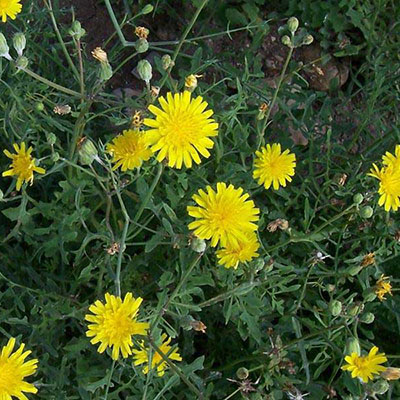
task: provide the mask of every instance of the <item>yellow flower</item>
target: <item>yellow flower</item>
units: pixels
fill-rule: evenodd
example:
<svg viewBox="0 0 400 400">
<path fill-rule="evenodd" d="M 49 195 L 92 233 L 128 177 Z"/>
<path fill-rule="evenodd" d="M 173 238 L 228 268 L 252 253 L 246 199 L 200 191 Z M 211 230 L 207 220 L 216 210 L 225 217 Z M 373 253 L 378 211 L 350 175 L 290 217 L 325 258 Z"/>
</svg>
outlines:
<svg viewBox="0 0 400 400">
<path fill-rule="evenodd" d="M 342 370 L 346 370 L 351 372 L 352 379 L 358 377 L 365 383 L 367 383 L 369 379 L 373 380 L 373 375 L 381 372 L 387 370 L 381 364 L 387 361 L 387 359 L 384 353 L 378 353 L 378 347 L 374 346 L 370 351 L 368 355 L 364 356 L 360 356 L 355 352 L 354 352 L 344 358 L 347 363 L 348 364 L 341 367 Z"/>
<path fill-rule="evenodd" d="M 255 233 L 251 232 L 247 236 L 246 240 L 240 241 L 235 245 L 231 245 L 221 249 L 216 252 L 218 260 L 218 264 L 222 265 L 226 268 L 231 268 L 232 266 L 235 270 L 238 267 L 239 263 L 250 261 L 255 257 L 259 255 L 257 251 L 260 245 L 258 241 Z"/>
<path fill-rule="evenodd" d="M 194 230 L 194 234 L 201 239 L 211 239 L 211 246 L 215 247 L 220 242 L 221 246 L 236 246 L 241 241 L 246 241 L 246 234 L 257 230 L 257 225 L 253 222 L 257 222 L 259 218 L 259 209 L 255 207 L 254 203 L 249 197 L 247 193 L 243 194 L 243 188 L 237 188 L 236 190 L 232 184 L 227 187 L 226 183 L 218 182 L 216 192 L 209 186 L 206 187 L 207 193 L 201 189 L 192 198 L 200 206 L 187 206 L 188 214 L 197 220 L 189 224 L 189 229 Z"/>
<path fill-rule="evenodd" d="M 114 170 L 121 166 L 121 171 L 131 170 L 140 167 L 143 161 L 147 161 L 153 153 L 148 147 L 144 139 L 144 134 L 138 130 L 132 129 L 130 130 L 125 130 L 122 135 L 119 135 L 115 138 L 106 147 L 107 151 L 113 156 L 112 162 L 116 163 L 113 168 Z"/>
<path fill-rule="evenodd" d="M 395 155 L 391 154 L 390 152 L 386 152 L 384 156 L 383 154 L 382 160 L 384 165 L 387 166 L 393 166 L 395 170 L 396 169 L 398 170 L 400 167 L 400 145 L 396 145 L 395 150 Z"/>
<path fill-rule="evenodd" d="M 149 372 L 149 361 L 151 357 L 151 369 L 157 368 L 157 375 L 161 377 L 164 375 L 165 369 L 169 366 L 163 359 L 161 355 L 157 351 L 153 351 L 149 348 L 144 348 L 144 344 L 145 343 L 141 342 L 142 349 L 139 350 L 133 349 L 134 357 L 135 360 L 134 363 L 135 366 L 143 364 L 148 364 L 143 367 L 143 373 L 146 374 Z M 172 347 L 168 344 L 171 342 L 171 338 L 167 339 L 167 335 L 163 334 L 161 337 L 161 345 L 158 346 L 158 348 L 168 359 L 176 361 L 182 361 L 182 359 L 178 352 L 177 348 L 172 349 Z"/>
<path fill-rule="evenodd" d="M 0 355 L 0 400 L 12 400 L 13 397 L 23 400 L 27 400 L 27 398 L 23 392 L 30 393 L 37 393 L 37 388 L 35 388 L 33 384 L 27 383 L 24 378 L 32 375 L 36 372 L 38 360 L 34 359 L 25 362 L 25 360 L 31 353 L 31 351 L 27 351 L 23 352 L 25 345 L 21 344 L 19 348 L 12 354 L 16 342 L 15 338 L 11 338 L 6 346 L 2 348 Z"/>
<path fill-rule="evenodd" d="M 378 202 L 379 207 L 384 205 L 385 211 L 389 211 L 392 209 L 396 212 L 400 205 L 400 168 L 396 168 L 392 165 L 379 169 L 376 164 L 373 164 L 373 169 L 371 169 L 369 175 L 378 179 L 380 182 L 378 193 L 381 195 Z"/>
<path fill-rule="evenodd" d="M 286 181 L 290 182 L 292 181 L 291 176 L 295 175 L 295 170 L 296 162 L 295 155 L 286 150 L 281 153 L 281 145 L 276 143 L 261 148 L 261 151 L 256 151 L 256 158 L 254 162 L 254 167 L 253 178 L 257 180 L 260 185 L 264 185 L 265 189 L 269 189 L 272 185 L 274 190 L 278 190 L 279 186 L 286 187 Z"/>
<path fill-rule="evenodd" d="M 143 299 L 139 297 L 136 299 L 132 297 L 132 293 L 127 292 L 123 301 L 120 297 L 108 294 L 105 295 L 106 303 L 104 304 L 98 300 L 88 308 L 94 315 L 89 314 L 85 316 L 86 320 L 93 324 L 88 325 L 87 337 L 92 337 L 91 342 L 93 344 L 101 343 L 98 349 L 98 353 L 103 353 L 107 347 L 112 347 L 112 359 L 117 360 L 121 351 L 123 358 L 126 358 L 133 353 L 131 347 L 133 346 L 132 335 L 145 335 L 150 324 L 137 321 L 137 315 Z"/>
<path fill-rule="evenodd" d="M 30 146 L 26 151 L 26 146 L 23 141 L 20 148 L 17 143 L 13 145 L 13 146 L 17 154 L 11 154 L 8 150 L 4 150 L 4 154 L 9 158 L 13 160 L 9 170 L 2 173 L 2 177 L 9 176 L 17 176 L 17 180 L 16 189 L 20 190 L 23 183 L 28 181 L 32 186 L 34 175 L 33 177 L 33 172 L 36 172 L 42 174 L 46 172 L 43 168 L 37 167 L 35 164 L 35 160 L 32 158 L 31 153 L 33 149 Z"/>
<path fill-rule="evenodd" d="M 22 5 L 20 4 L 20 0 L 0 0 L 0 14 L 2 18 L 2 22 L 6 22 L 7 21 L 7 17 L 11 18 L 13 21 L 16 17 L 16 15 L 20 13 L 22 9 Z"/>
<path fill-rule="evenodd" d="M 375 293 L 379 299 L 381 301 L 385 300 L 385 294 L 389 293 L 388 294 L 392 295 L 391 291 L 392 287 L 388 277 L 382 274 L 380 278 L 376 283 L 375 288 Z"/>
<path fill-rule="evenodd" d="M 167 100 L 163 97 L 158 98 L 162 109 L 150 104 L 149 109 L 155 116 L 155 119 L 145 119 L 144 124 L 151 128 L 146 134 L 147 141 L 151 146 L 152 152 L 159 152 L 156 159 L 160 162 L 167 158 L 169 167 L 181 168 L 183 164 L 188 168 L 192 167 L 192 161 L 200 165 L 200 161 L 199 153 L 207 159 L 210 155 L 208 149 L 213 148 L 214 142 L 209 138 L 217 135 L 218 124 L 211 117 L 214 111 L 210 110 L 204 111 L 209 104 L 200 96 L 192 100 L 190 92 L 186 91 L 178 94 L 167 93 Z"/>
</svg>

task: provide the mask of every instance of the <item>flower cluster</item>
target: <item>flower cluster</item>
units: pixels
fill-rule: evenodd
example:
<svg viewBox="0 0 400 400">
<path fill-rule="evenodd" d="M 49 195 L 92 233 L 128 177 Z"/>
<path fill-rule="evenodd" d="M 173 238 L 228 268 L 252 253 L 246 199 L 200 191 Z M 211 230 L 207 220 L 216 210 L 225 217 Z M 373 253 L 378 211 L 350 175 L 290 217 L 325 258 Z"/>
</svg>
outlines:
<svg viewBox="0 0 400 400">
<path fill-rule="evenodd" d="M 176 348 L 171 351 L 170 339 L 163 333 L 161 343 L 156 349 L 155 354 L 152 347 L 144 347 L 144 341 L 140 341 L 140 348 L 135 350 L 133 339 L 136 336 L 145 336 L 149 329 L 149 322 L 138 322 L 138 313 L 143 300 L 141 297 L 135 298 L 129 291 L 123 298 L 106 293 L 104 303 L 98 300 L 88 308 L 91 314 L 87 314 L 85 318 L 89 323 L 86 335 L 91 338 L 91 343 L 95 345 L 100 344 L 98 348 L 98 353 L 103 353 L 107 348 L 111 348 L 111 356 L 113 360 L 117 360 L 121 354 L 124 359 L 133 355 L 134 359 L 134 365 L 146 364 L 143 371 L 146 375 L 151 369 L 156 369 L 159 376 L 162 376 L 167 366 L 165 359 L 180 361 L 182 360 Z"/>
</svg>

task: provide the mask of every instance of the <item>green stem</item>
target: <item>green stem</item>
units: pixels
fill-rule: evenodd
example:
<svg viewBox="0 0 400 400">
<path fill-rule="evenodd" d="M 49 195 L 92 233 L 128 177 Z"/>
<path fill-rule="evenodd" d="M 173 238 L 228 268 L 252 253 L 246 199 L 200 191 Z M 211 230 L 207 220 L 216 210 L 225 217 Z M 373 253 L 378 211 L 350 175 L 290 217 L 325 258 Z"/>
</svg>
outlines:
<svg viewBox="0 0 400 400">
<path fill-rule="evenodd" d="M 104 400 L 107 400 L 112 378 L 116 362 L 114 359 L 111 368 L 111 370 L 110 370 L 107 384 L 104 397 Z"/>
<path fill-rule="evenodd" d="M 110 0 L 105 0 L 106 7 L 108 11 L 110 17 L 121 43 L 124 47 L 126 47 L 128 43 L 123 34 L 116 17 L 110 2 Z"/>
<path fill-rule="evenodd" d="M 21 68 L 22 72 L 23 71 L 35 79 L 55 89 L 75 97 L 81 98 L 82 96 L 80 93 L 62 86 L 55 83 L 39 75 L 27 68 Z"/>
<path fill-rule="evenodd" d="M 263 126 L 259 135 L 259 142 L 257 148 L 258 148 L 262 145 L 264 141 L 263 141 L 266 128 L 267 128 L 270 115 L 272 110 L 275 105 L 279 91 L 280 91 L 286 72 L 288 66 L 293 53 L 294 48 L 292 47 L 291 46 L 284 65 L 275 91 L 271 102 L 268 107 L 268 109 L 265 117 L 263 122 Z"/>
</svg>

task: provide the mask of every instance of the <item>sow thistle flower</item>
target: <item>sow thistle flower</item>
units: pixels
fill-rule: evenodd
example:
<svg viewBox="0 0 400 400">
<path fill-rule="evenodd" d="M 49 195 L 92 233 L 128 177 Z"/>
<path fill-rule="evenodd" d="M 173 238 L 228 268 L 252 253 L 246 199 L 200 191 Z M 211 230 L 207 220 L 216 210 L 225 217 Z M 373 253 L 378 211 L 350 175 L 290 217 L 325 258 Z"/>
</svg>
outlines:
<svg viewBox="0 0 400 400">
<path fill-rule="evenodd" d="M 388 294 L 392 295 L 391 291 L 392 287 L 388 277 L 384 275 L 381 275 L 380 279 L 376 282 L 375 289 L 375 293 L 376 295 L 379 299 L 381 301 L 386 300 L 385 295 Z"/>
<path fill-rule="evenodd" d="M 378 347 L 373 346 L 367 356 L 361 356 L 354 352 L 344 358 L 347 364 L 341 367 L 342 370 L 346 370 L 351 372 L 352 378 L 359 378 L 365 383 L 373 379 L 374 375 L 379 375 L 381 372 L 386 370 L 386 367 L 379 365 L 388 361 L 384 353 L 378 353 Z"/>
<path fill-rule="evenodd" d="M 226 267 L 224 268 L 232 268 L 236 269 L 240 263 L 251 261 L 255 257 L 256 257 L 260 254 L 256 253 L 260 246 L 255 233 L 251 232 L 251 233 L 247 235 L 246 240 L 240 241 L 235 245 L 230 245 L 217 251 L 216 255 L 218 259 L 218 264 Z"/>
<path fill-rule="evenodd" d="M 142 348 L 139 350 L 133 349 L 134 357 L 135 360 L 134 363 L 135 366 L 139 365 L 146 364 L 143 369 L 143 374 L 148 374 L 149 370 L 156 369 L 158 377 L 164 376 L 165 369 L 169 366 L 163 358 L 157 351 L 150 348 L 145 348 L 143 340 L 140 344 Z M 182 361 L 182 359 L 176 347 L 174 350 L 170 344 L 171 340 L 172 339 L 165 334 L 162 334 L 161 339 L 161 343 L 158 348 L 169 360 Z M 151 358 L 151 367 L 149 367 L 150 360 Z"/>
<path fill-rule="evenodd" d="M 22 5 L 20 4 L 20 0 L 1 0 L 0 3 L 0 13 L 2 20 L 3 23 L 7 21 L 7 17 L 11 18 L 12 20 L 16 19 L 16 15 L 20 13 L 22 9 Z"/>
<path fill-rule="evenodd" d="M 0 400 L 10 400 L 14 397 L 23 400 L 28 400 L 24 393 L 37 393 L 38 389 L 34 387 L 34 385 L 29 383 L 24 380 L 27 377 L 32 375 L 36 372 L 38 360 L 34 359 L 25 362 L 25 359 L 32 353 L 29 350 L 24 352 L 25 345 L 21 344 L 19 348 L 13 353 L 16 341 L 15 338 L 11 338 L 6 346 L 3 347 L 0 354 Z"/>
<path fill-rule="evenodd" d="M 20 190 L 24 182 L 28 182 L 32 185 L 34 177 L 33 174 L 35 172 L 42 174 L 46 172 L 44 169 L 35 165 L 35 159 L 32 158 L 31 154 L 33 149 L 30 147 L 26 150 L 26 144 L 22 141 L 20 148 L 17 143 L 13 145 L 16 154 L 11 154 L 8 150 L 4 150 L 4 154 L 9 158 L 13 160 L 9 170 L 3 172 L 2 175 L 3 177 L 10 176 L 17 176 L 17 180 L 16 189 Z"/>
<path fill-rule="evenodd" d="M 128 292 L 123 300 L 119 297 L 107 293 L 105 296 L 106 301 L 104 305 L 99 299 L 94 304 L 89 307 L 89 311 L 95 315 L 89 314 L 85 316 L 86 320 L 93 324 L 88 325 L 87 337 L 91 337 L 91 344 L 101 343 L 97 351 L 102 354 L 108 347 L 112 347 L 112 359 L 117 360 L 121 352 L 123 359 L 132 354 L 132 348 L 133 344 L 132 339 L 132 335 L 145 335 L 149 327 L 148 323 L 137 321 L 137 316 L 141 304 L 143 300 L 142 298 L 133 298 L 132 293 Z"/>
<path fill-rule="evenodd" d="M 161 109 L 153 105 L 148 106 L 149 111 L 155 115 L 155 119 L 146 118 L 143 123 L 150 128 L 146 134 L 146 139 L 153 152 L 158 152 L 157 159 L 160 162 L 167 158 L 169 167 L 182 168 L 183 163 L 188 168 L 192 168 L 193 160 L 196 164 L 200 164 L 201 160 L 199 154 L 207 159 L 210 155 L 209 150 L 214 146 L 214 142 L 209 138 L 217 135 L 218 124 L 214 119 L 210 118 L 213 114 L 213 110 L 205 110 L 209 104 L 200 96 L 191 100 L 191 93 L 187 91 L 178 94 L 167 93 L 167 98 L 161 97 L 159 99 Z"/>
<path fill-rule="evenodd" d="M 256 157 L 254 164 L 253 178 L 257 180 L 260 185 L 264 185 L 265 189 L 269 189 L 272 185 L 274 190 L 278 190 L 280 186 L 285 187 L 287 181 L 290 182 L 292 181 L 291 177 L 295 174 L 296 159 L 294 154 L 290 153 L 287 149 L 283 152 L 281 150 L 281 146 L 278 142 L 271 145 L 268 143 L 266 147 L 262 147 L 260 151 L 256 151 Z"/>
<path fill-rule="evenodd" d="M 111 143 L 107 144 L 106 148 L 109 154 L 113 155 L 112 162 L 115 163 L 113 168 L 114 170 L 120 167 L 122 171 L 132 170 L 141 166 L 142 162 L 148 160 L 152 154 L 152 152 L 147 145 L 143 133 L 136 129 L 129 129 L 131 130 L 126 130 L 120 135 L 113 139 Z"/>
<path fill-rule="evenodd" d="M 205 192 L 202 188 L 192 198 L 199 206 L 187 206 L 188 214 L 197 219 L 188 225 L 190 230 L 194 230 L 194 234 L 201 239 L 211 239 L 211 246 L 215 247 L 219 243 L 224 247 L 237 246 L 242 242 L 247 240 L 247 234 L 257 230 L 257 226 L 255 223 L 259 218 L 259 209 L 255 207 L 254 201 L 249 200 L 249 194 L 243 192 L 242 188 L 236 188 L 232 185 L 227 186 L 224 182 L 218 182 L 216 191 L 208 185 Z"/>
<path fill-rule="evenodd" d="M 378 192 L 380 195 L 378 205 L 383 206 L 386 212 L 392 210 L 397 211 L 400 205 L 400 145 L 397 145 L 395 149 L 395 153 L 394 155 L 389 152 L 386 152 L 382 159 L 384 167 L 380 168 L 374 163 L 373 167 L 368 175 L 374 177 L 380 181 Z"/>
</svg>

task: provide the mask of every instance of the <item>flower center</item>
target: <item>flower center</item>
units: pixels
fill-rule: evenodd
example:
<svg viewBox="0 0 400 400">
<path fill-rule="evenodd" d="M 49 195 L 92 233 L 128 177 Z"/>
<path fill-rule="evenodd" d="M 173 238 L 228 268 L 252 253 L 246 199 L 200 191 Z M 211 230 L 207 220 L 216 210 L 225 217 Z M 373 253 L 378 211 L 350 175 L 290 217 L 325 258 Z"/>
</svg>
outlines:
<svg viewBox="0 0 400 400">
<path fill-rule="evenodd" d="M 382 188 L 385 193 L 391 196 L 397 197 L 400 196 L 400 179 L 398 176 L 394 176 L 390 174 L 386 176 L 382 176 L 381 181 Z"/>
<path fill-rule="evenodd" d="M 109 339 L 110 342 L 115 343 L 121 343 L 132 335 L 134 323 L 127 313 L 122 310 L 115 311 L 109 311 L 105 314 L 103 326 L 104 326 L 104 330 Z"/>
<path fill-rule="evenodd" d="M 33 165 L 32 158 L 28 155 L 19 155 L 19 156 L 15 158 L 12 165 L 15 171 L 19 174 L 28 177 L 30 177 L 32 170 Z"/>
<path fill-rule="evenodd" d="M 176 147 L 180 148 L 185 147 L 193 142 L 195 139 L 196 134 L 200 133 L 200 125 L 194 116 L 186 112 L 180 112 L 179 116 L 172 116 L 165 121 L 160 127 L 160 131 L 162 132 L 162 135 L 166 137 L 166 141 Z"/>
<path fill-rule="evenodd" d="M 21 380 L 20 374 L 21 375 L 17 365 L 13 361 L 9 360 L 1 361 L 0 359 L 0 395 L 7 394 L 11 393 Z M 1 2 L 0 5 L 1 7 Z"/>
</svg>

